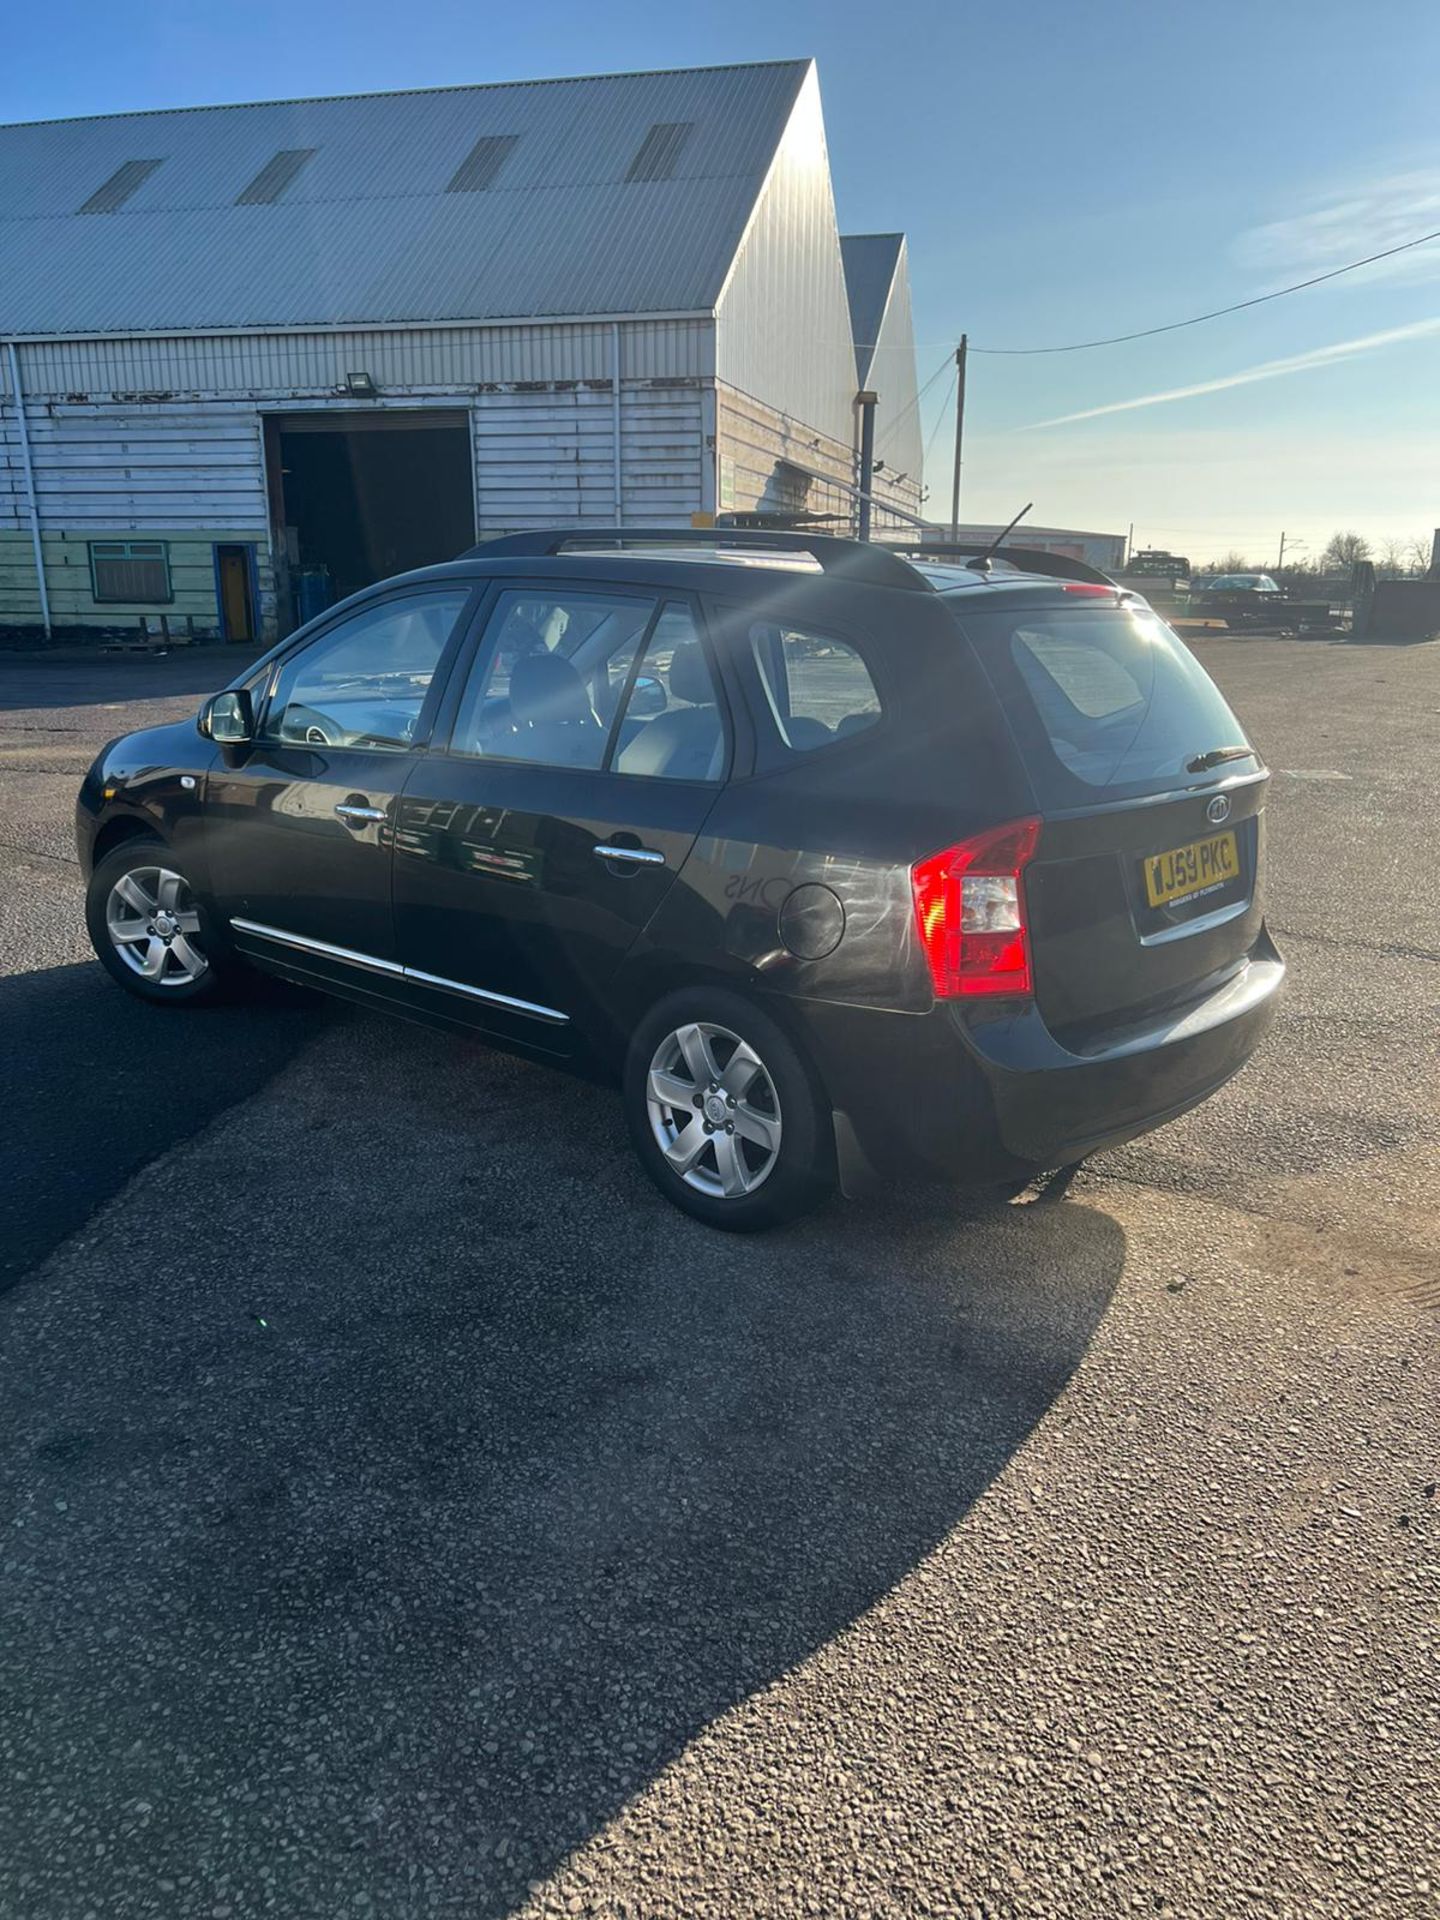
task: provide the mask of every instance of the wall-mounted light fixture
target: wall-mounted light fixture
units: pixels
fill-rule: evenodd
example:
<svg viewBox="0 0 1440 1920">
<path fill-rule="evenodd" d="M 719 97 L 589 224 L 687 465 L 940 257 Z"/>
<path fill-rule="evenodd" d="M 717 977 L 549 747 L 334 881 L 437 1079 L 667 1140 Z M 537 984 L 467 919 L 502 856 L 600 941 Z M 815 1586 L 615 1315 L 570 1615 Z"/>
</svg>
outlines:
<svg viewBox="0 0 1440 1920">
<path fill-rule="evenodd" d="M 365 371 L 352 371 L 345 374 L 345 390 L 351 398 L 376 399 L 379 395 L 379 390 L 371 374 Z"/>
</svg>

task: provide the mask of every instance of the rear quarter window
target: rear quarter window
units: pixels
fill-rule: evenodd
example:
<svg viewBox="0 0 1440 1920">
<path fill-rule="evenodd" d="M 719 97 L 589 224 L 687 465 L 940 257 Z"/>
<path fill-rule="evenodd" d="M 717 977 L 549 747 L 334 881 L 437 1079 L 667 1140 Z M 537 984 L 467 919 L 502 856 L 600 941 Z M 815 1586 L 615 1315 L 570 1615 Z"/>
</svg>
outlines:
<svg viewBox="0 0 1440 1920">
<path fill-rule="evenodd" d="M 785 745 L 795 751 L 810 752 L 867 730 L 881 720 L 881 699 L 864 659 L 853 645 L 823 631 L 783 626 L 773 622 L 755 622 L 750 631 L 751 646 L 771 716 Z"/>
<path fill-rule="evenodd" d="M 1195 784 L 1186 762 L 1216 748 L 1247 744 L 1247 736 L 1214 682 L 1174 632 L 1148 610 L 1110 605 L 965 609 L 961 622 L 1006 714 L 1041 805 L 1074 805 Z"/>
</svg>

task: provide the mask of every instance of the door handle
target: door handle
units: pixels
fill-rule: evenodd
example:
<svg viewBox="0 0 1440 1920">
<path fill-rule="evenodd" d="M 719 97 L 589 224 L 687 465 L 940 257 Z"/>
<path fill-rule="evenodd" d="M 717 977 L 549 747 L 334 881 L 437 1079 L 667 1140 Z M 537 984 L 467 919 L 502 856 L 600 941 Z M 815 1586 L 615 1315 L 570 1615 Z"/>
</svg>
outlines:
<svg viewBox="0 0 1440 1920">
<path fill-rule="evenodd" d="M 617 861 L 649 866 L 663 866 L 666 862 L 662 852 L 641 847 L 633 847 L 602 843 L 595 846 L 593 850 L 596 857 L 609 861 Z"/>
<path fill-rule="evenodd" d="M 346 803 L 337 803 L 333 811 L 348 824 L 353 823 L 363 824 L 383 821 L 386 817 L 385 810 L 365 805 L 358 805 Z"/>
</svg>

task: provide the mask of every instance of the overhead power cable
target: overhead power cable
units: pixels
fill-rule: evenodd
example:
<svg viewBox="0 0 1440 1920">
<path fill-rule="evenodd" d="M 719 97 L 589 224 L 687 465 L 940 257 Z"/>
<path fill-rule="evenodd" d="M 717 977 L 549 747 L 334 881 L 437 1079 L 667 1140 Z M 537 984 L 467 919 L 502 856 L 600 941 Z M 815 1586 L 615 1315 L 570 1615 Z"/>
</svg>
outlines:
<svg viewBox="0 0 1440 1920">
<path fill-rule="evenodd" d="M 1260 305 L 1323 283 L 1379 261 L 1384 260 L 1440 239 L 1439 229 L 1285 287 L 1175 322 L 1108 337 L 1063 345 L 1023 348 L 992 348 L 970 345 L 968 351 L 992 356 L 1023 357 L 1084 351 L 1138 340 L 1181 330 Z"/>
<path fill-rule="evenodd" d="M 954 365 L 954 356 L 952 348 L 911 400 L 897 415 L 882 427 L 878 436 L 878 446 L 884 446 L 914 409 L 918 407 L 925 395 L 946 370 Z"/>
<path fill-rule="evenodd" d="M 958 374 L 951 381 L 939 407 L 936 418 L 923 450 L 921 474 L 922 478 L 942 425 L 946 422 L 954 395 Z"/>
</svg>

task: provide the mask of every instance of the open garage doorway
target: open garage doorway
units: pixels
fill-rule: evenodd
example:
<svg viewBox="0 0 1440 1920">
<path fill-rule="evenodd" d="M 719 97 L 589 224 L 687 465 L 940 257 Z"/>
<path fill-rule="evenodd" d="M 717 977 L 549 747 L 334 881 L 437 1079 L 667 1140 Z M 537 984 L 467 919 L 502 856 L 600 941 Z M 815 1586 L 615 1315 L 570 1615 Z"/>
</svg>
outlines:
<svg viewBox="0 0 1440 1920">
<path fill-rule="evenodd" d="M 454 558 L 476 539 L 469 417 L 462 411 L 397 411 L 288 413 L 265 417 L 267 471 L 283 630 L 293 628 L 354 591 L 397 572 Z"/>
</svg>

